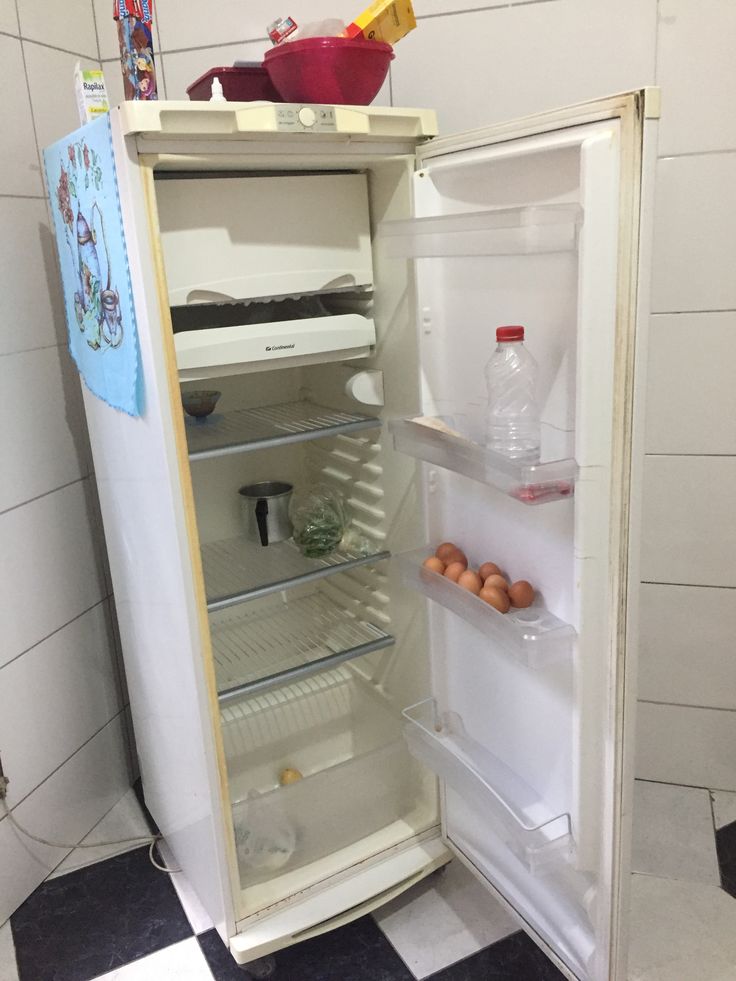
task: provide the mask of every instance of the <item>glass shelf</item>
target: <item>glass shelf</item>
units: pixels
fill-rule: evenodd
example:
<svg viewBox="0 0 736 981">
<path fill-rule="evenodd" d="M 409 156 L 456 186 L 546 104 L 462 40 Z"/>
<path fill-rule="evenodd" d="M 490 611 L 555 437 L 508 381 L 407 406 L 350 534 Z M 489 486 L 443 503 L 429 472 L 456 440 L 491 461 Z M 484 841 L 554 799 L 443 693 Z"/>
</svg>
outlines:
<svg viewBox="0 0 736 981">
<path fill-rule="evenodd" d="M 299 401 L 211 415 L 202 420 L 185 417 L 187 439 L 190 460 L 198 460 L 291 444 L 343 433 L 348 433 L 380 427 L 380 420 L 374 417 L 329 408 L 305 401 Z"/>
<path fill-rule="evenodd" d="M 511 769 L 467 734 L 460 716 L 455 713 L 439 713 L 435 699 L 429 698 L 404 710 L 406 739 L 411 753 L 441 778 L 466 801 L 471 801 L 481 808 L 491 827 L 503 838 L 533 874 L 542 874 L 551 864 L 569 859 L 573 845 L 569 812 L 558 814 Z"/>
<path fill-rule="evenodd" d="M 453 430 L 443 419 L 420 417 L 427 420 L 394 420 L 389 423 L 389 429 L 393 436 L 395 449 L 405 454 L 492 486 L 526 505 L 538 505 L 570 497 L 574 494 L 574 489 L 578 468 L 574 459 L 562 459 L 532 464 L 517 462 L 476 443 Z"/>
<path fill-rule="evenodd" d="M 383 222 L 379 229 L 379 237 L 385 242 L 388 254 L 393 257 L 420 258 L 482 255 L 512 255 L 568 252 L 576 249 L 584 210 L 577 204 L 560 204 L 519 207 Z"/>
<path fill-rule="evenodd" d="M 394 557 L 403 581 L 410 587 L 449 610 L 470 624 L 504 651 L 531 668 L 537 669 L 571 656 L 576 635 L 575 628 L 556 617 L 542 606 L 537 604 L 525 609 L 513 609 L 503 614 L 473 594 L 437 573 L 423 567 L 423 561 L 433 554 L 431 546 L 421 549 Z"/>
<path fill-rule="evenodd" d="M 273 596 L 264 601 L 210 614 L 210 624 L 218 692 L 221 705 L 241 696 L 255 693 L 311 675 L 321 670 L 393 645 L 394 638 L 370 622 L 359 619 L 325 595 L 316 591 L 309 595 L 294 599 Z"/>
<path fill-rule="evenodd" d="M 270 545 L 264 548 L 241 537 L 204 545 L 201 550 L 207 597 L 208 611 L 215 612 L 295 586 L 304 584 L 363 565 L 370 564 L 389 558 L 390 552 L 382 551 L 366 555 L 342 548 L 322 558 L 306 558 L 291 540 Z"/>
</svg>

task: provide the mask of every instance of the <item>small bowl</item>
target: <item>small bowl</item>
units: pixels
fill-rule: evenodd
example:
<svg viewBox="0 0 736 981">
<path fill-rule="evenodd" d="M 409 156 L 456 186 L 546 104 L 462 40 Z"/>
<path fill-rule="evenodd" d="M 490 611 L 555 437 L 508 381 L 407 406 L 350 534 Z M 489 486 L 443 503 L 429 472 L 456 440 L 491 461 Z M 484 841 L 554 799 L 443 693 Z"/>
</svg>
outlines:
<svg viewBox="0 0 736 981">
<path fill-rule="evenodd" d="M 182 392 L 182 402 L 185 412 L 189 415 L 198 419 L 203 419 L 210 415 L 214 410 L 221 395 L 219 391 L 211 391 L 202 390 L 196 391 Z"/>
</svg>

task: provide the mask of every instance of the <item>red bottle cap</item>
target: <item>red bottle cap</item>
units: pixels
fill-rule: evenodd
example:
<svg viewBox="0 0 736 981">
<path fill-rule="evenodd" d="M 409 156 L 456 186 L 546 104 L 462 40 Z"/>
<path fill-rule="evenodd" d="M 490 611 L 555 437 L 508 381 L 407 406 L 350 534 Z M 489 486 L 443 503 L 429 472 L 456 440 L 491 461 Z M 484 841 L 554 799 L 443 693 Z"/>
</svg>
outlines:
<svg viewBox="0 0 736 981">
<path fill-rule="evenodd" d="M 496 338 L 497 342 L 514 341 L 523 341 L 525 328 L 519 325 L 512 326 L 506 326 L 498 327 L 496 331 Z"/>
</svg>

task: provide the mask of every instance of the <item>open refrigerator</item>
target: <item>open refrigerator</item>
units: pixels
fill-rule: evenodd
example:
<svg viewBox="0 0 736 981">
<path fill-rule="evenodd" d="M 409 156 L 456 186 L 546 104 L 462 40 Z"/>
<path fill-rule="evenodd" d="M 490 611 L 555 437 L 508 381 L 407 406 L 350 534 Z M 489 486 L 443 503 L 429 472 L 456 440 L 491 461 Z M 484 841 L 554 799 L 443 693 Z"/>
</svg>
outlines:
<svg viewBox="0 0 736 981">
<path fill-rule="evenodd" d="M 633 667 L 636 500 L 645 255 L 649 164 L 658 111 L 656 90 L 644 90 L 439 140 L 433 113 L 424 110 L 251 104 L 127 103 L 112 111 L 112 134 L 140 340 L 146 412 L 136 420 L 84 393 L 146 802 L 192 886 L 238 963 L 246 964 L 375 909 L 454 857 L 469 867 L 571 979 L 624 978 Z M 522 323 L 539 368 L 543 450 L 538 464 L 515 464 L 483 447 L 484 367 L 502 323 Z M 304 488 L 326 483 L 348 501 L 352 534 L 329 556 L 307 559 L 290 540 L 263 547 L 243 538 L 237 490 L 243 484 L 276 479 Z M 502 614 L 421 565 L 438 541 L 458 542 L 475 565 L 489 558 L 538 589 L 533 607 Z M 223 391 L 216 412 L 203 423 L 183 417 L 180 391 L 206 387 Z M 282 786 L 282 771 L 298 770 L 303 779 Z M 278 313 L 309 299 L 296 317 Z"/>
</svg>

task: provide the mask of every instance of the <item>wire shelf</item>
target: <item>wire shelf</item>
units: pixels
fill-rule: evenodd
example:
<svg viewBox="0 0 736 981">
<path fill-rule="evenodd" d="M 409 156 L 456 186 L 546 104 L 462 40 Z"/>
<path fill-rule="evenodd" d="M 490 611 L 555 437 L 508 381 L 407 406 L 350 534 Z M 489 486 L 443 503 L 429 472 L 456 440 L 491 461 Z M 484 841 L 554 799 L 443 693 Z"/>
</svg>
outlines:
<svg viewBox="0 0 736 981">
<path fill-rule="evenodd" d="M 359 619 L 322 593 L 316 593 L 294 600 L 276 598 L 254 607 L 248 606 L 211 614 L 210 623 L 219 698 L 221 705 L 233 699 L 263 691 L 276 685 L 282 685 L 394 644 L 394 638 L 370 622 Z"/>
<path fill-rule="evenodd" d="M 242 602 L 252 600 L 298 585 L 304 584 L 363 565 L 370 564 L 390 557 L 388 550 L 365 555 L 346 549 L 339 549 L 329 555 L 319 558 L 306 558 L 291 540 L 271 545 L 266 548 L 254 544 L 243 537 L 203 545 L 201 549 L 207 597 L 208 611 L 213 612 L 229 608 Z"/>
<path fill-rule="evenodd" d="M 332 409 L 306 401 L 298 401 L 236 411 L 207 417 L 202 421 L 186 418 L 186 429 L 190 460 L 197 460 L 301 442 L 333 435 L 380 427 L 380 420 L 361 414 Z"/>
</svg>

